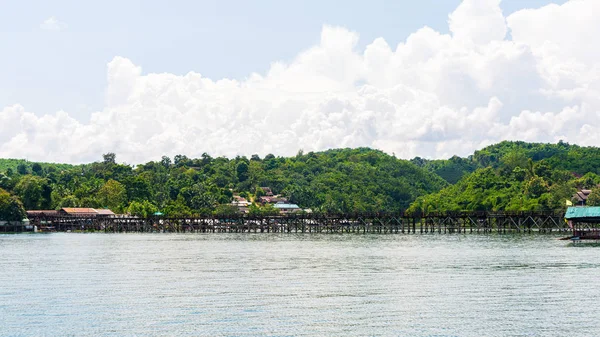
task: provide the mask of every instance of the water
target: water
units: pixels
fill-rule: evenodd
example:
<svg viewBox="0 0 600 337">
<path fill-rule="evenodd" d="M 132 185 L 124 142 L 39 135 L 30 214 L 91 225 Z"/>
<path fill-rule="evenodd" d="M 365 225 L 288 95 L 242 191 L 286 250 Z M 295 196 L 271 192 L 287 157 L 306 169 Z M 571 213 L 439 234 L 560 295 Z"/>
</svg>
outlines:
<svg viewBox="0 0 600 337">
<path fill-rule="evenodd" d="M 550 236 L 532 235 L 497 236 L 471 235 L 401 235 L 153 234 L 73 234 L 0 235 L 0 335 L 7 336 L 591 336 L 599 334 L 600 264 L 600 246 L 575 246 Z"/>
</svg>

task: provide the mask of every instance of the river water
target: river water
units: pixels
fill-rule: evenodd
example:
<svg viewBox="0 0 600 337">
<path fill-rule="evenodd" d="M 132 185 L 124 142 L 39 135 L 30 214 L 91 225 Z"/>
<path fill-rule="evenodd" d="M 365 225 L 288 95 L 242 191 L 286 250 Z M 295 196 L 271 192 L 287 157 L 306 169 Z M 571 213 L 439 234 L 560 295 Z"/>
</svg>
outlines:
<svg viewBox="0 0 600 337">
<path fill-rule="evenodd" d="M 203 234 L 57 234 L 0 235 L 0 336 L 592 336 L 600 334 L 600 246 L 572 245 L 553 236 L 530 235 L 428 235 Z"/>
</svg>

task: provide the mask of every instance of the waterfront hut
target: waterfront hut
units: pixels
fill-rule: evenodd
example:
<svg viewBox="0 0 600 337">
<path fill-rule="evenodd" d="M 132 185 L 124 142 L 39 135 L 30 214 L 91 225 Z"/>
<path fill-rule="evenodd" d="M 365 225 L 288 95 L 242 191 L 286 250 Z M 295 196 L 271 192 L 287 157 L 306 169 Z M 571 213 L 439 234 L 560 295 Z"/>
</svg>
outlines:
<svg viewBox="0 0 600 337">
<path fill-rule="evenodd" d="M 295 204 L 282 202 L 277 203 L 273 205 L 276 209 L 278 209 L 281 214 L 285 214 L 298 212 L 302 211 L 300 207 L 299 206 Z"/>
<path fill-rule="evenodd" d="M 565 215 L 565 219 L 568 225 L 574 233 L 570 239 L 575 241 L 582 240 L 600 240 L 600 207 L 569 207 Z"/>
</svg>

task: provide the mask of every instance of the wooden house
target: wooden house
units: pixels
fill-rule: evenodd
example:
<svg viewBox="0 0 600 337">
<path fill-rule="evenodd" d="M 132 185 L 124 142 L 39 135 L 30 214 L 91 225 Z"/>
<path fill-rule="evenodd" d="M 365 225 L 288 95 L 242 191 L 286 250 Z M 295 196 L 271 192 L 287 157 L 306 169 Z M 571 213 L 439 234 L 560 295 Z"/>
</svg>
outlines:
<svg viewBox="0 0 600 337">
<path fill-rule="evenodd" d="M 576 204 L 581 206 L 585 206 L 588 198 L 591 193 L 591 190 L 587 189 L 581 189 L 583 190 L 579 190 L 574 196 L 573 194 L 573 202 L 574 200 Z"/>
</svg>

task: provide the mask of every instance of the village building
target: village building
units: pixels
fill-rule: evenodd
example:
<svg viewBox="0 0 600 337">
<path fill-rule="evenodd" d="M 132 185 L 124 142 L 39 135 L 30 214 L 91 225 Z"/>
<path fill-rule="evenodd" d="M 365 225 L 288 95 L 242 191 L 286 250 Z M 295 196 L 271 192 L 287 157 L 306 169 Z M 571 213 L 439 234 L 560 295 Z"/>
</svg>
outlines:
<svg viewBox="0 0 600 337">
<path fill-rule="evenodd" d="M 259 187 L 262 189 L 266 196 L 273 196 L 273 193 L 270 187 Z"/>
<path fill-rule="evenodd" d="M 588 198 L 591 193 L 591 190 L 585 189 L 583 189 L 579 191 L 574 195 L 573 194 L 573 199 L 577 205 L 585 206 Z"/>
<path fill-rule="evenodd" d="M 108 209 L 79 208 L 62 208 L 59 210 L 31 210 L 27 211 L 27 215 L 31 218 L 50 217 L 66 216 L 89 217 L 115 217 L 115 213 Z"/>
<path fill-rule="evenodd" d="M 238 196 L 234 196 L 234 201 L 230 204 L 233 206 L 237 208 L 238 212 L 243 213 L 245 213 L 244 214 L 249 212 L 249 208 L 251 204 L 248 200 L 242 197 Z"/>
<path fill-rule="evenodd" d="M 26 211 L 28 218 L 41 217 L 55 217 L 59 215 L 58 211 L 54 210 L 30 210 Z"/>
<path fill-rule="evenodd" d="M 271 196 L 261 196 L 258 201 L 263 205 L 268 204 L 273 204 L 282 202 L 283 203 L 288 203 L 288 199 L 280 195 L 273 195 Z"/>
<path fill-rule="evenodd" d="M 600 207 L 569 207 L 566 212 L 565 219 L 568 225 L 572 230 L 572 236 L 563 239 L 569 239 L 574 242 L 584 240 L 600 241 Z"/>
<path fill-rule="evenodd" d="M 292 213 L 301 212 L 302 210 L 298 205 L 290 203 L 279 202 L 273 205 L 276 209 L 278 209 L 281 214 L 287 214 Z"/>
<path fill-rule="evenodd" d="M 114 217 L 117 215 L 109 209 L 95 209 L 98 217 Z"/>
</svg>

